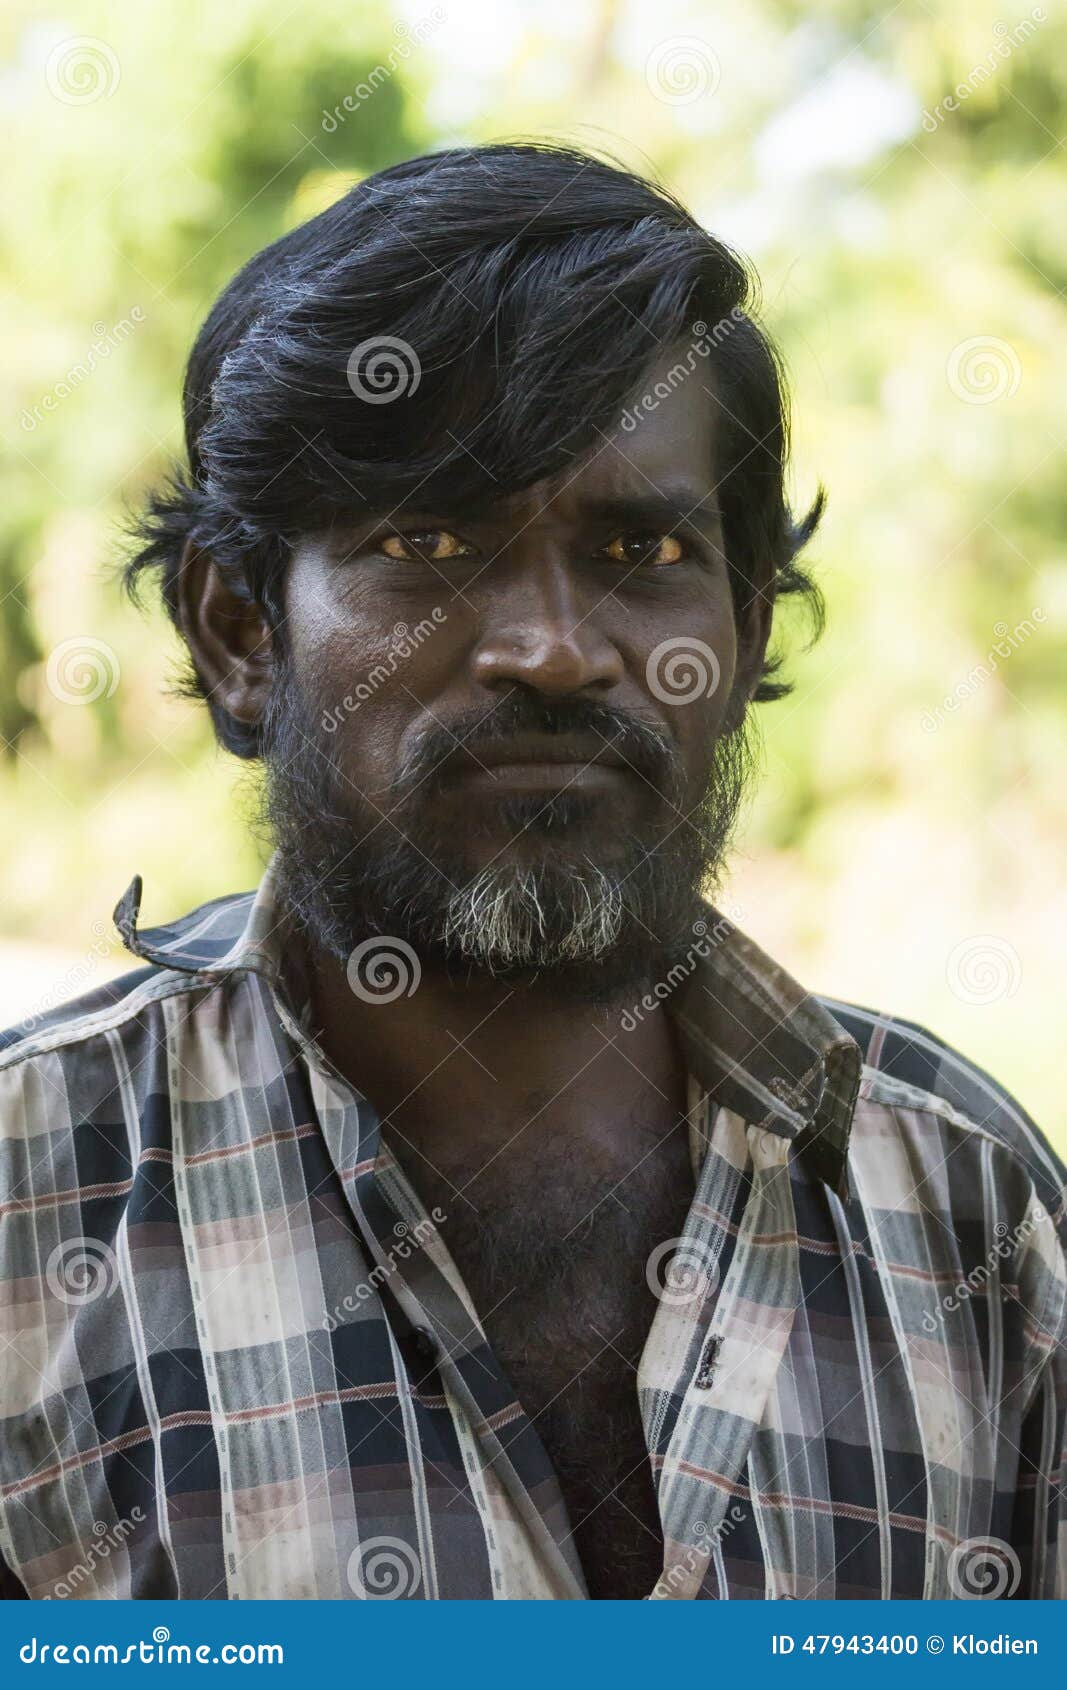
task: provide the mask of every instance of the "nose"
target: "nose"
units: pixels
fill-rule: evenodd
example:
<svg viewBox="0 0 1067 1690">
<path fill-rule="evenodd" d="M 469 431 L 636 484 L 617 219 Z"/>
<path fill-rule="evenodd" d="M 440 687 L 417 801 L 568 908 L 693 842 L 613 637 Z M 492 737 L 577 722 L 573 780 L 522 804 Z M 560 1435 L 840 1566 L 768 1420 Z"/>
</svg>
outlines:
<svg viewBox="0 0 1067 1690">
<path fill-rule="evenodd" d="M 490 690 L 504 690 L 519 683 L 548 696 L 584 692 L 606 692 L 621 682 L 625 670 L 620 652 L 598 627 L 595 603 L 583 607 L 566 565 L 560 559 L 544 561 L 497 577 L 485 611 L 481 635 L 472 660 L 476 679 Z"/>
</svg>

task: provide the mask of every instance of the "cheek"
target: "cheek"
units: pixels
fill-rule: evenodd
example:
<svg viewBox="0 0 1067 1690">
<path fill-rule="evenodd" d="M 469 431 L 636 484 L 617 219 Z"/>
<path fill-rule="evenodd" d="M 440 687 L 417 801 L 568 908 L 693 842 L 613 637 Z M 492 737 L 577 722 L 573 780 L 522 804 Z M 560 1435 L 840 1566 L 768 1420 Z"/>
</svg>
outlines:
<svg viewBox="0 0 1067 1690">
<path fill-rule="evenodd" d="M 726 715 L 737 672 L 737 635 L 729 592 L 711 589 L 671 606 L 627 629 L 628 665 L 636 681 L 681 741 L 705 743 L 716 735 Z"/>
<path fill-rule="evenodd" d="M 344 773 L 362 789 L 367 783 L 362 774 L 372 772 L 388 742 L 389 702 L 398 687 L 397 635 L 391 625 L 357 616 L 341 616 L 335 606 L 314 605 L 290 617 L 290 654 L 294 676 L 314 730 Z"/>
<path fill-rule="evenodd" d="M 332 742 L 332 751 L 341 770 L 363 791 L 368 785 L 383 786 L 385 771 L 395 766 L 396 751 L 412 706 L 400 682 L 401 662 L 396 641 L 379 636 L 354 642 L 331 640 L 317 651 L 312 660 L 315 705 L 322 733 Z"/>
<path fill-rule="evenodd" d="M 363 572 L 341 573 L 308 559 L 303 572 L 290 578 L 287 604 L 293 665 L 314 724 L 340 770 L 357 791 L 372 796 L 389 788 L 419 725 L 429 719 L 452 684 L 469 635 L 467 620 L 456 606 L 415 605 L 383 590 L 380 581 Z"/>
<path fill-rule="evenodd" d="M 336 628 L 304 656 L 312 682 L 311 695 L 321 731 L 332 744 L 332 752 L 340 769 L 359 791 L 370 794 L 390 787 L 418 726 L 428 720 L 424 702 L 437 698 L 449 660 L 446 637 L 437 623 L 425 620 Z"/>
</svg>

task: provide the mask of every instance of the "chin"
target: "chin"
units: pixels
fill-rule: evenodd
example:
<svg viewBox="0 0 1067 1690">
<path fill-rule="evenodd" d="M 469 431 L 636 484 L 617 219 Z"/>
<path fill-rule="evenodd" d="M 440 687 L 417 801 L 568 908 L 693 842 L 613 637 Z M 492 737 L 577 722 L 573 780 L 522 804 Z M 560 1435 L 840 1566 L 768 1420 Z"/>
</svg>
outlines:
<svg viewBox="0 0 1067 1690">
<path fill-rule="evenodd" d="M 590 872 L 623 878 L 633 866 L 633 852 L 624 848 L 618 837 L 608 840 L 599 831 L 571 832 L 550 837 L 527 835 L 490 834 L 465 838 L 460 856 L 453 855 L 453 865 L 462 867 L 463 877 L 473 879 L 491 869 L 520 873 L 537 873 L 548 878 Z M 457 878 L 453 866 L 452 879 Z"/>
<path fill-rule="evenodd" d="M 675 885 L 672 898 L 661 884 L 659 900 L 650 897 L 646 874 L 612 866 L 582 853 L 544 853 L 542 849 L 532 861 L 500 856 L 456 883 L 444 906 L 424 907 L 410 937 L 424 959 L 431 956 L 453 977 L 491 979 L 548 988 L 563 999 L 606 1003 L 647 983 L 690 928 L 694 902 Z M 655 912 L 666 925 L 655 929 L 650 919 Z"/>
</svg>

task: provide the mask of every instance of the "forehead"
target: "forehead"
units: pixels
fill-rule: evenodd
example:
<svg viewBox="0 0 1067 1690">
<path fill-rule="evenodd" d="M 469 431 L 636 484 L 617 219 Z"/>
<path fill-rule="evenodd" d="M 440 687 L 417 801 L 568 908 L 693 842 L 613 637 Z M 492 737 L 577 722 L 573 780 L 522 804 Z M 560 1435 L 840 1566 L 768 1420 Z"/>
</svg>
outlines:
<svg viewBox="0 0 1067 1690">
<path fill-rule="evenodd" d="M 718 480 L 717 449 L 719 407 L 708 362 L 681 346 L 661 353 L 635 386 L 612 432 L 602 434 L 587 453 L 564 471 L 500 502 L 500 508 L 530 514 L 531 509 L 550 509 L 555 517 L 580 516 L 587 506 L 662 497 L 695 503 L 713 493 Z"/>
<path fill-rule="evenodd" d="M 441 518 L 489 521 L 519 532 L 547 519 L 559 525 L 620 517 L 642 526 L 673 526 L 681 520 L 714 525 L 720 516 L 717 486 L 722 471 L 720 457 L 721 405 L 711 364 L 684 345 L 662 351 L 635 383 L 612 428 L 604 431 L 562 470 L 511 493 L 498 493 L 492 481 L 484 479 L 477 491 L 428 489 L 390 505 L 364 505 L 362 512 L 339 515 L 322 530 L 302 537 L 298 551 L 325 545 L 331 551 L 350 550 L 385 519 L 396 519 L 406 511 Z"/>
</svg>

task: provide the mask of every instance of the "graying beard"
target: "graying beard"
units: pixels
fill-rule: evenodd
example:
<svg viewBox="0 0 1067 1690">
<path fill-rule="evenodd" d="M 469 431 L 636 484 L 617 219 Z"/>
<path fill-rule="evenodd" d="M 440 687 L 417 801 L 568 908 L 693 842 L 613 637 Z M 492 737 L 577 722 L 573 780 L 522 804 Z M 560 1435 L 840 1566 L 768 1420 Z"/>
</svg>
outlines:
<svg viewBox="0 0 1067 1690">
<path fill-rule="evenodd" d="M 451 952 L 491 973 L 520 968 L 543 971 L 567 962 L 588 962 L 610 951 L 620 936 L 625 906 L 620 884 L 591 863 L 561 875 L 558 869 L 547 874 L 543 868 L 510 864 L 491 865 L 482 870 L 450 898 L 441 937 Z"/>
</svg>

